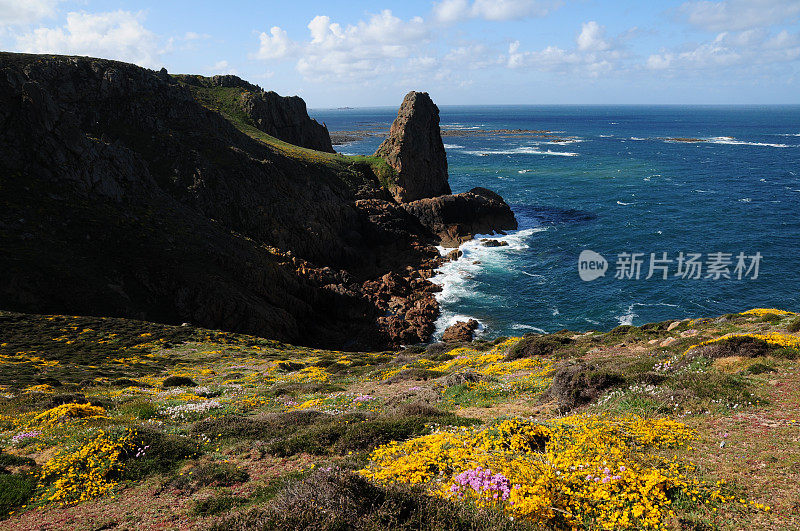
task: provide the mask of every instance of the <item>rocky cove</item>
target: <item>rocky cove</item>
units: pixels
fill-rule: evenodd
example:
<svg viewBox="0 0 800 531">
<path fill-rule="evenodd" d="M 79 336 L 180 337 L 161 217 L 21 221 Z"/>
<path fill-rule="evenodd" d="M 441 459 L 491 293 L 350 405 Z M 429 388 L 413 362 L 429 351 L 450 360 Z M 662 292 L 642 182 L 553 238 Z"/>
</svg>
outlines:
<svg viewBox="0 0 800 531">
<path fill-rule="evenodd" d="M 0 299 L 3 309 L 39 313 L 86 314 L 145 319 L 171 324 L 186 322 L 205 327 L 246 333 L 312 346 L 354 350 L 389 348 L 428 341 L 438 312 L 431 272 L 442 260 L 435 245 L 456 246 L 478 234 L 517 228 L 513 213 L 500 196 L 484 188 L 451 195 L 437 107 L 425 92 L 408 93 L 386 139 L 373 157 L 350 157 L 335 153 L 326 127 L 309 118 L 302 98 L 284 98 L 234 76 L 173 75 L 119 62 L 93 58 L 2 53 L 0 57 L 0 187 L 0 243 L 6 251 L 0 258 Z"/>
</svg>

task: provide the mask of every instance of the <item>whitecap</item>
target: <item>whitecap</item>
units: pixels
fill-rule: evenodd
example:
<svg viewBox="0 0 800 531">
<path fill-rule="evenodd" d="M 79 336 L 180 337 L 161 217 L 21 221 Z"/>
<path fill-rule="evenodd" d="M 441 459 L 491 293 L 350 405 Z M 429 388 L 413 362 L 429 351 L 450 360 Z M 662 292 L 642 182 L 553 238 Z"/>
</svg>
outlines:
<svg viewBox="0 0 800 531">
<path fill-rule="evenodd" d="M 538 333 L 542 334 L 546 334 L 546 331 L 538 327 L 532 325 L 517 323 L 512 325 L 511 324 L 511 328 L 515 330 L 531 330 Z"/>
<path fill-rule="evenodd" d="M 444 148 L 447 149 L 460 149 L 464 148 L 464 146 L 455 144 L 443 144 Z"/>
<path fill-rule="evenodd" d="M 522 270 L 515 270 L 515 271 L 530 277 L 540 279 L 546 279 L 546 277 L 542 275 L 530 273 L 526 271 Z"/>
<path fill-rule="evenodd" d="M 535 233 L 547 230 L 547 226 L 535 226 L 504 235 L 476 235 L 475 238 L 464 243 L 459 248 L 463 255 L 458 259 L 446 262 L 436 269 L 435 275 L 429 280 L 442 288 L 435 296 L 440 305 L 442 313 L 434 326 L 441 333 L 447 326 L 454 313 L 448 311 L 448 307 L 453 307 L 461 301 L 479 297 L 484 302 L 493 298 L 492 294 L 481 292 L 480 280 L 476 280 L 482 270 L 491 269 L 514 270 L 511 266 L 513 260 L 508 253 L 529 248 L 528 239 Z M 507 245 L 496 247 L 485 247 L 481 239 L 489 238 L 507 243 Z M 453 250 L 438 246 L 438 250 L 443 256 Z"/>
<path fill-rule="evenodd" d="M 748 203 L 752 202 L 752 198 L 743 198 L 738 200 L 739 202 Z"/>
<path fill-rule="evenodd" d="M 643 141 L 647 140 L 646 138 L 636 137 L 632 137 L 634 136 L 630 137 L 630 140 L 637 141 Z"/>
<path fill-rule="evenodd" d="M 599 134 L 601 135 L 597 135 L 601 138 L 610 138 L 614 136 L 615 135 L 609 135 Z"/>
<path fill-rule="evenodd" d="M 625 206 L 628 206 L 633 204 L 632 202 L 630 203 L 626 203 L 618 200 L 618 201 L 615 202 L 619 205 Z"/>
<path fill-rule="evenodd" d="M 527 169 L 521 169 L 523 170 L 518 170 L 519 175 L 520 174 L 524 174 L 529 172 L 533 170 Z"/>
<path fill-rule="evenodd" d="M 578 153 L 568 152 L 563 152 L 548 150 L 541 150 L 530 146 L 528 147 L 522 147 L 505 150 L 498 150 L 464 151 L 464 153 L 478 156 L 501 155 L 514 155 L 525 154 L 542 155 L 565 156 L 573 157 L 578 155 Z"/>
<path fill-rule="evenodd" d="M 583 142 L 585 140 L 578 138 L 569 138 L 567 139 L 555 141 L 549 141 L 543 142 L 543 143 L 551 145 L 561 145 L 579 143 Z"/>
<path fill-rule="evenodd" d="M 707 139 L 707 142 L 715 144 L 736 145 L 758 146 L 765 147 L 785 148 L 792 147 L 798 147 L 793 145 L 770 143 L 756 142 L 752 142 L 737 140 L 732 137 L 723 136 L 721 137 L 712 137 Z"/>
</svg>

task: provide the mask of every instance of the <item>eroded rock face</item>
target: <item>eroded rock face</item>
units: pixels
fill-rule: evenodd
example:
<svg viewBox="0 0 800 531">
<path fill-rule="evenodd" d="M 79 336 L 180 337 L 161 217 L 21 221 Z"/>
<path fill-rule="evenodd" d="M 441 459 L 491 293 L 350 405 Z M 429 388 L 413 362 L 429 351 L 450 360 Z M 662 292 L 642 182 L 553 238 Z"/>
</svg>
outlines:
<svg viewBox="0 0 800 531">
<path fill-rule="evenodd" d="M 427 93 L 411 91 L 407 94 L 390 129 L 389 136 L 379 147 L 375 154 L 385 158 L 398 174 L 397 180 L 392 190 L 395 199 L 403 203 L 452 193 L 448 181 L 447 160 L 439 125 L 439 110 Z"/>
<path fill-rule="evenodd" d="M 401 205 L 440 239 L 441 245 L 448 247 L 457 247 L 463 242 L 471 239 L 476 234 L 483 234 L 516 229 L 518 225 L 513 213 L 507 203 L 497 194 L 487 189 L 478 187 L 465 193 L 422 199 Z"/>
<path fill-rule="evenodd" d="M 470 342 L 473 340 L 475 331 L 479 329 L 479 324 L 477 320 L 471 319 L 468 321 L 459 321 L 447 328 L 444 332 L 442 337 L 442 341 L 447 342 Z"/>
<path fill-rule="evenodd" d="M 214 86 L 242 88 L 246 91 L 241 97 L 239 102 L 243 110 L 259 130 L 291 144 L 325 152 L 334 152 L 329 133 L 326 126 L 309 117 L 304 99 L 297 96 L 281 96 L 272 91 L 266 91 L 233 75 L 221 75 L 210 78 Z"/>
</svg>

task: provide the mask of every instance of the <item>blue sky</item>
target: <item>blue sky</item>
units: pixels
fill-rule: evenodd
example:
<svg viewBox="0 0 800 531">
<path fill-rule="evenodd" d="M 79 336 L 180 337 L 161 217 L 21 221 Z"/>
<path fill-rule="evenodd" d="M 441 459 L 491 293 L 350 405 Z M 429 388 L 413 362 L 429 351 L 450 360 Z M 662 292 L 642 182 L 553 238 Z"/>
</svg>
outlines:
<svg viewBox="0 0 800 531">
<path fill-rule="evenodd" d="M 300 94 L 312 108 L 347 106 L 397 105 L 407 90 L 428 90 L 438 104 L 667 103 L 800 103 L 800 0 L 704 0 L 662 1 L 519 0 L 357 1 L 235 2 L 47 0 L 0 0 L 0 49 L 14 51 L 87 55 L 123 60 L 176 73 L 232 73 L 282 94 Z"/>
</svg>

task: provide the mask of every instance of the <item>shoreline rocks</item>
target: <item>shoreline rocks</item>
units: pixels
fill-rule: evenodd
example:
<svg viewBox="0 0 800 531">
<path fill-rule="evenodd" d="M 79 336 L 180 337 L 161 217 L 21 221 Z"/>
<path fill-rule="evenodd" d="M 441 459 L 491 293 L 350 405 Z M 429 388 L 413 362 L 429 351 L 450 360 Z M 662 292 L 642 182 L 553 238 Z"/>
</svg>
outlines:
<svg viewBox="0 0 800 531">
<path fill-rule="evenodd" d="M 466 193 L 423 199 L 401 205 L 404 209 L 414 216 L 439 239 L 442 246 L 452 248 L 472 239 L 477 234 L 487 234 L 516 229 L 518 225 L 513 213 L 507 203 L 497 194 L 487 189 L 477 187 Z"/>
<path fill-rule="evenodd" d="M 444 332 L 442 338 L 442 342 L 469 342 L 473 341 L 475 332 L 479 329 L 480 325 L 478 321 L 474 319 L 471 319 L 467 321 L 459 321 L 448 327 Z"/>
</svg>

